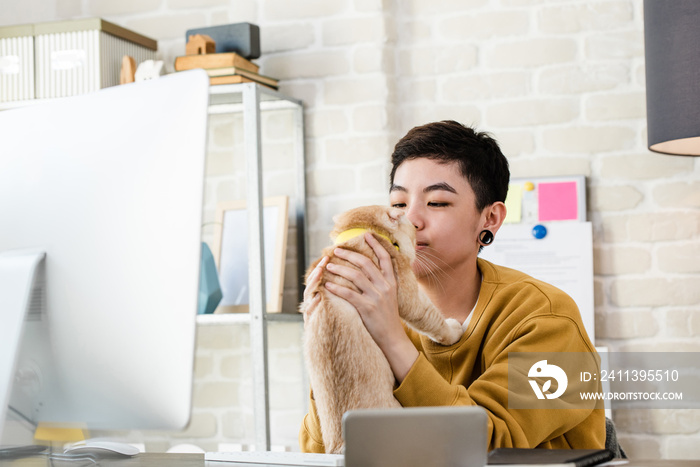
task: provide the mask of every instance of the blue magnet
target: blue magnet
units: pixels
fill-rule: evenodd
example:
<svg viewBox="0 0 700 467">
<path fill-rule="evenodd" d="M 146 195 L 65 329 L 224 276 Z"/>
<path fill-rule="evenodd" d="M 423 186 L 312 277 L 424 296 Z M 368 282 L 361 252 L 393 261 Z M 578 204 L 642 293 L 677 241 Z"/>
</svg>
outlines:
<svg viewBox="0 0 700 467">
<path fill-rule="evenodd" d="M 547 234 L 547 230 L 545 226 L 540 224 L 533 227 L 532 231 L 532 235 L 537 239 L 541 239 L 545 237 Z"/>
</svg>

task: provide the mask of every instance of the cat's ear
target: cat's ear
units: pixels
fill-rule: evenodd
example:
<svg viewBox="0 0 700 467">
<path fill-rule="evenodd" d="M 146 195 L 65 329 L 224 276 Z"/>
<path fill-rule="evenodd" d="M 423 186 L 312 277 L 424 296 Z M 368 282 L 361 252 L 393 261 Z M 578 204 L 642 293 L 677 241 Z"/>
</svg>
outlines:
<svg viewBox="0 0 700 467">
<path fill-rule="evenodd" d="M 334 242 L 336 238 L 340 232 L 337 226 L 339 225 L 342 214 L 337 214 L 332 217 L 332 218 L 334 226 L 330 233 L 329 234 L 330 239 Z"/>
<path fill-rule="evenodd" d="M 405 213 L 404 211 L 398 208 L 390 208 L 388 212 L 388 214 L 391 220 L 395 222 L 399 222 L 398 221 Z"/>
</svg>

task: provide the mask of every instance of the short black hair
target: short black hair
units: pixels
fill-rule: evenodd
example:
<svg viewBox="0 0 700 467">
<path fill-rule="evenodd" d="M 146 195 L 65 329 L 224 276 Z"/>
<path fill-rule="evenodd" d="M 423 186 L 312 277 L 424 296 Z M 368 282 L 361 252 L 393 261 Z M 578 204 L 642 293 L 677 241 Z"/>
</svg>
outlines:
<svg viewBox="0 0 700 467">
<path fill-rule="evenodd" d="M 480 132 L 455 121 L 448 120 L 430 123 L 412 128 L 396 145 L 391 158 L 392 166 L 390 177 L 390 187 L 392 186 L 397 168 L 404 162 L 411 159 L 426 158 L 443 163 L 458 162 L 461 173 L 466 178 L 475 194 L 477 209 L 480 211 L 497 201 L 505 202 L 508 189 L 510 174 L 507 160 L 495 139 L 485 132 Z"/>
</svg>

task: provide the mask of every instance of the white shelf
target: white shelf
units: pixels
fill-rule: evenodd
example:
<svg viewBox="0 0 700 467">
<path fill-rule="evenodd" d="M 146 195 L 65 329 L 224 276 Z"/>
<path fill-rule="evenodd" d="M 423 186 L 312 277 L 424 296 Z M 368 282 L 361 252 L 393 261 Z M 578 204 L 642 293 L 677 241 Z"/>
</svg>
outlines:
<svg viewBox="0 0 700 467">
<path fill-rule="evenodd" d="M 243 111 L 243 94 L 246 86 L 250 86 L 249 82 L 240 84 L 216 85 L 210 87 L 210 114 L 233 113 L 239 113 Z M 300 107 L 304 104 L 299 100 L 287 96 L 279 92 L 265 86 L 259 85 L 254 85 L 258 88 L 260 96 L 260 110 L 264 111 L 268 110 L 289 109 Z M 0 110 L 6 110 L 40 104 L 69 98 L 71 97 L 62 97 L 58 98 L 50 98 L 23 100 L 4 102 L 0 102 Z"/>
<path fill-rule="evenodd" d="M 226 314 L 207 314 L 197 315 L 197 324 L 202 326 L 240 324 L 249 324 L 251 318 L 249 313 L 228 313 Z M 300 313 L 267 313 L 264 319 L 268 322 L 303 322 L 303 315 Z"/>
<path fill-rule="evenodd" d="M 0 102 L 0 111 L 13 109 L 50 102 L 60 100 L 66 98 L 49 98 L 45 99 L 37 99 L 16 101 L 4 102 Z"/>
</svg>

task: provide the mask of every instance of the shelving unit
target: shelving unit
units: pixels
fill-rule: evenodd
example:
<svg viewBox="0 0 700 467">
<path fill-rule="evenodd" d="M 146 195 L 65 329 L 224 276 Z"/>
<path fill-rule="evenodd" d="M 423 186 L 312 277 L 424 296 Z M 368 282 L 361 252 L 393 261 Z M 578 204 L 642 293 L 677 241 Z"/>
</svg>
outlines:
<svg viewBox="0 0 700 467">
<path fill-rule="evenodd" d="M 294 113 L 296 189 L 295 206 L 289 206 L 296 218 L 297 240 L 297 277 L 303 277 L 306 266 L 306 197 L 303 105 L 301 101 L 291 98 L 264 86 L 253 83 L 219 85 L 210 87 L 209 115 L 243 113 L 244 142 L 247 177 L 247 190 L 249 254 L 249 298 L 249 314 L 198 315 L 197 319 L 198 325 L 216 325 L 238 323 L 249 323 L 250 329 L 253 377 L 255 429 L 255 444 L 260 449 L 270 450 L 268 365 L 267 350 L 267 321 L 302 321 L 301 314 L 266 313 L 265 291 L 262 210 L 262 162 L 261 113 L 270 110 L 291 109 Z M 45 102 L 49 99 L 0 103 L 0 111 Z M 300 284 L 299 293 L 300 297 L 303 289 Z"/>
<path fill-rule="evenodd" d="M 262 220 L 262 167 L 261 112 L 268 110 L 290 109 L 294 112 L 296 187 L 296 206 L 290 207 L 296 215 L 298 268 L 297 277 L 303 277 L 306 265 L 306 196 L 304 144 L 303 107 L 302 101 L 291 98 L 264 86 L 253 83 L 211 86 L 209 114 L 243 113 L 247 183 L 247 190 L 249 254 L 249 280 L 250 312 L 246 315 L 239 314 L 198 316 L 199 324 L 211 324 L 241 322 L 249 322 L 250 330 L 253 378 L 255 429 L 255 442 L 259 449 L 270 450 L 268 365 L 267 352 L 267 320 L 302 320 L 301 315 L 270 314 L 266 313 Z"/>
</svg>

